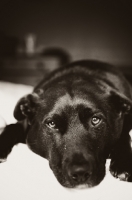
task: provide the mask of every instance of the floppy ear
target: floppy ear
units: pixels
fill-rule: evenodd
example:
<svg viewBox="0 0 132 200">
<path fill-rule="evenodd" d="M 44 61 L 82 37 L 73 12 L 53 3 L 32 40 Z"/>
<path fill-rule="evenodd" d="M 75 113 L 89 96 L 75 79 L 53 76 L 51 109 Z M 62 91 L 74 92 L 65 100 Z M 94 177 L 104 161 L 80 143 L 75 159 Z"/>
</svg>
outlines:
<svg viewBox="0 0 132 200">
<path fill-rule="evenodd" d="M 118 112 L 120 113 L 121 112 L 125 114 L 127 114 L 131 112 L 132 114 L 132 101 L 124 95 L 119 93 L 116 91 L 110 91 L 110 103 L 113 104 L 114 107 L 117 111 Z"/>
<path fill-rule="evenodd" d="M 25 120 L 23 119 L 27 118 L 29 123 L 31 123 L 34 113 L 35 115 L 35 110 L 40 98 L 38 94 L 36 93 L 31 93 L 33 94 L 29 94 L 21 98 L 16 105 L 16 106 L 14 110 L 14 116 L 18 121 Z"/>
</svg>

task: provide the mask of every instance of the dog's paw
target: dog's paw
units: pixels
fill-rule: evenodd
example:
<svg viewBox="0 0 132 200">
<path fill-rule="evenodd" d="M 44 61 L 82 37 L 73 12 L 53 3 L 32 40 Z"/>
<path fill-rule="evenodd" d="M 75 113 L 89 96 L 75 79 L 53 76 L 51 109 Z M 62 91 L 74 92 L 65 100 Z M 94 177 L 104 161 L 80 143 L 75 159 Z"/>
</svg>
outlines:
<svg viewBox="0 0 132 200">
<path fill-rule="evenodd" d="M 0 136 L 0 163 L 2 163 L 6 161 L 8 156 L 9 155 L 11 151 L 11 147 L 4 143 L 3 140 L 2 141 Z"/>
<path fill-rule="evenodd" d="M 7 158 L 0 158 L 0 163 L 6 162 Z"/>
<path fill-rule="evenodd" d="M 1 140 L 0 143 L 0 163 L 2 163 L 6 161 L 8 156 L 10 153 L 12 149 L 13 148 L 9 148 L 11 147 L 5 145 L 1 145 Z"/>
<path fill-rule="evenodd" d="M 128 160 L 127 162 L 115 161 L 111 161 L 110 167 L 110 171 L 112 175 L 116 178 L 117 178 L 122 181 L 132 182 L 132 160 L 129 164 Z"/>
<path fill-rule="evenodd" d="M 0 148 L 0 163 L 6 162 L 8 154 L 9 154 L 9 151 L 4 150 Z"/>
</svg>

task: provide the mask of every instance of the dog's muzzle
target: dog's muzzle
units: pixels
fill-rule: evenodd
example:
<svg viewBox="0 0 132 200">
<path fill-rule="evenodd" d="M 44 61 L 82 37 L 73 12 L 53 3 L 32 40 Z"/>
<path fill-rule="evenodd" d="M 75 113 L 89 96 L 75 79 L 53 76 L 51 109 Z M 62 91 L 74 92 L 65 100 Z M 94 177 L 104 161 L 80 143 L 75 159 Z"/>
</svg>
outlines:
<svg viewBox="0 0 132 200">
<path fill-rule="evenodd" d="M 71 160 L 70 159 L 66 159 L 65 162 L 65 172 L 67 175 L 67 177 L 71 183 L 72 182 L 75 185 L 84 184 L 88 182 L 90 180 L 94 170 L 94 162 L 92 156 L 87 156 L 86 160 L 83 155 L 79 154 L 74 154 Z"/>
</svg>

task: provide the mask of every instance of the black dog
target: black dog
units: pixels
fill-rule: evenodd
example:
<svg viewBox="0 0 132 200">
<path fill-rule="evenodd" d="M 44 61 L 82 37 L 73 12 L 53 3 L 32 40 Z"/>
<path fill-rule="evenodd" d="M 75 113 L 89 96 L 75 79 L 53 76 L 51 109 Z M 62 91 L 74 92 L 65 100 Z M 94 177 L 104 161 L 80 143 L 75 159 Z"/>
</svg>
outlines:
<svg viewBox="0 0 132 200">
<path fill-rule="evenodd" d="M 113 176 L 120 178 L 122 180 L 132 182 L 132 152 L 130 144 L 130 139 L 129 132 L 132 127 L 132 118 L 131 114 L 132 100 L 132 91 L 130 86 L 121 73 L 114 67 L 105 63 L 94 61 L 79 61 L 68 65 L 68 66 L 54 72 L 50 75 L 37 86 L 32 93 L 20 99 L 14 111 L 14 115 L 18 122 L 17 124 L 7 126 L 0 137 L 0 156 L 2 159 L 6 158 L 14 145 L 20 142 L 26 142 L 32 151 L 49 160 L 49 164 L 59 182 L 66 187 L 75 187 L 79 185 L 84 184 L 90 187 L 97 185 L 101 182 L 105 175 L 105 164 L 107 157 L 111 158 L 110 170 Z"/>
</svg>

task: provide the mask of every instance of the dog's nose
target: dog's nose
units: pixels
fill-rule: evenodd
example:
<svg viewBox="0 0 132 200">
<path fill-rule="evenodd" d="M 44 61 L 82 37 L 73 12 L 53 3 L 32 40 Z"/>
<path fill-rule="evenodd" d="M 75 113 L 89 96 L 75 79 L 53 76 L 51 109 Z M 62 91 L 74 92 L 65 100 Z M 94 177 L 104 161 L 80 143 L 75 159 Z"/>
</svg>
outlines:
<svg viewBox="0 0 132 200">
<path fill-rule="evenodd" d="M 70 178 L 74 181 L 78 183 L 83 183 L 89 179 L 92 173 L 92 170 L 90 169 L 88 164 L 83 164 L 81 165 L 72 165 L 68 170 L 68 174 Z"/>
</svg>

